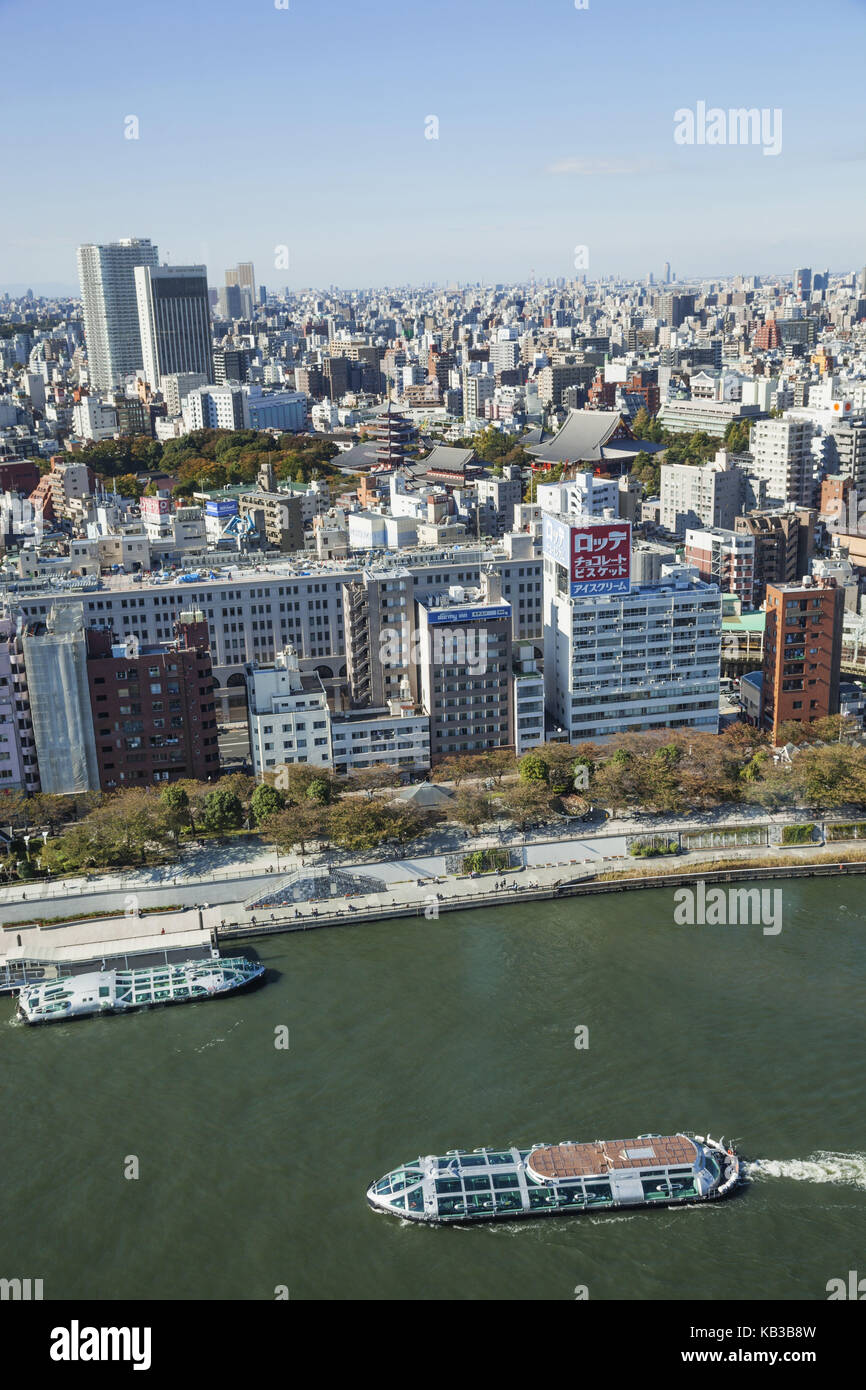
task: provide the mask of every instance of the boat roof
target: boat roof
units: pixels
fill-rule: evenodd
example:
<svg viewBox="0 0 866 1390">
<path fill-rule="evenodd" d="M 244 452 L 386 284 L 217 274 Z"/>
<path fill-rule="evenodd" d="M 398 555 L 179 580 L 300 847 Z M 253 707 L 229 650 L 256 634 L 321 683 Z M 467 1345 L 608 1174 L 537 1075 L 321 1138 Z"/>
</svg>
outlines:
<svg viewBox="0 0 866 1390">
<path fill-rule="evenodd" d="M 641 1169 L 650 1166 L 693 1166 L 698 1153 L 698 1146 L 684 1135 L 673 1135 L 548 1146 L 534 1150 L 528 1160 L 530 1168 L 544 1179 L 552 1180 L 588 1176 L 615 1170 Z"/>
</svg>

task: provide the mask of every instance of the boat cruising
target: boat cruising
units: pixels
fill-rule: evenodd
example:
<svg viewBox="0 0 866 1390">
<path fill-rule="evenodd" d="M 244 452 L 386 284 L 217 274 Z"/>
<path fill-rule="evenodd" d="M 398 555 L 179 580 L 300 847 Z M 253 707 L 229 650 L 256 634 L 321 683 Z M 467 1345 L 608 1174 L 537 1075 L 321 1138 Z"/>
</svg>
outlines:
<svg viewBox="0 0 866 1390">
<path fill-rule="evenodd" d="M 236 992 L 261 979 L 266 969 L 262 964 L 242 956 L 226 958 L 217 955 L 212 958 L 134 969 L 101 971 L 66 977 L 23 987 L 18 996 L 17 1016 L 30 1024 L 40 1024 L 107 1013 L 117 1013 L 157 1006 L 182 1003 Z"/>
<path fill-rule="evenodd" d="M 673 1135 L 641 1135 L 634 1139 L 535 1145 L 531 1148 L 453 1150 L 441 1157 L 421 1157 L 394 1170 L 369 1186 L 366 1197 L 372 1207 L 416 1222 L 447 1223 L 515 1218 L 635 1207 L 670 1206 L 709 1200 L 730 1195 L 740 1179 L 740 1160 L 732 1147 L 706 1136 L 681 1133 Z"/>
</svg>

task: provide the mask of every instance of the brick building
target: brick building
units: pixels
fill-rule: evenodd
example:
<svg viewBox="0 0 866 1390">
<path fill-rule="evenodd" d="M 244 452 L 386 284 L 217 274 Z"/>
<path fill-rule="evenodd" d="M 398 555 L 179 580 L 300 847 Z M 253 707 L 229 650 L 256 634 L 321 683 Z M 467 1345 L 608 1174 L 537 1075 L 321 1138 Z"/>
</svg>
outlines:
<svg viewBox="0 0 866 1390">
<path fill-rule="evenodd" d="M 817 580 L 806 578 L 798 583 L 767 586 L 765 639 L 761 699 L 761 725 L 772 730 L 773 741 L 778 742 L 780 724 L 790 720 L 807 722 L 838 713 L 844 592 L 833 579 Z"/>
<path fill-rule="evenodd" d="M 128 637 L 118 644 L 109 628 L 89 628 L 86 633 L 87 675 L 93 720 L 100 789 L 106 790 L 184 779 L 206 780 L 219 774 L 219 764 L 213 678 L 206 617 L 199 610 L 179 614 L 173 642 L 150 646 Z"/>
</svg>

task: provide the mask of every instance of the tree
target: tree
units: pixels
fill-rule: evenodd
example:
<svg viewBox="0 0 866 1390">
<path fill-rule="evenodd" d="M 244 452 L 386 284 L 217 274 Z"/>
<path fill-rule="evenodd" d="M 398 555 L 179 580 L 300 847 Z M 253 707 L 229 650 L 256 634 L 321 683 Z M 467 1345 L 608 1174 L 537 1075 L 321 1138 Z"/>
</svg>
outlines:
<svg viewBox="0 0 866 1390">
<path fill-rule="evenodd" d="M 525 831 L 530 825 L 547 819 L 550 808 L 550 792 L 544 782 L 535 779 L 528 781 L 520 781 L 507 787 L 503 792 L 502 803 L 509 817 L 520 831 Z"/>
<path fill-rule="evenodd" d="M 549 775 L 549 767 L 546 758 L 536 750 L 529 750 L 520 760 L 518 766 L 518 774 L 521 781 L 525 783 L 547 783 Z"/>
<path fill-rule="evenodd" d="M 115 491 L 121 496 L 125 498 L 134 498 L 140 496 L 140 486 L 136 475 L 129 473 L 123 475 L 116 479 L 115 485 Z"/>
<path fill-rule="evenodd" d="M 176 783 L 164 787 L 160 793 L 159 799 L 163 810 L 163 821 L 177 843 L 183 830 L 189 829 L 191 822 L 189 797 L 185 788 Z"/>
<path fill-rule="evenodd" d="M 366 850 L 374 848 L 394 833 L 394 817 L 388 815 L 389 809 L 380 803 L 354 798 L 345 798 L 330 808 L 327 823 L 330 838 L 334 843 L 347 850 Z"/>
<path fill-rule="evenodd" d="M 220 789 L 228 791 L 235 794 L 245 807 L 249 804 L 257 786 L 255 778 L 242 772 L 235 772 L 221 778 L 219 784 Z"/>
<path fill-rule="evenodd" d="M 307 799 L 321 806 L 329 804 L 332 800 L 333 788 L 333 782 L 330 776 L 326 774 L 320 774 L 312 779 L 308 784 L 305 795 Z"/>
<path fill-rule="evenodd" d="M 208 793 L 204 800 L 202 819 L 203 827 L 210 832 L 221 834 L 241 828 L 244 820 L 244 808 L 239 796 L 227 789 L 218 787 Z"/>
<path fill-rule="evenodd" d="M 490 777 L 494 779 L 497 785 L 501 785 L 503 777 L 514 774 L 517 770 L 517 761 L 514 755 L 506 749 L 496 749 L 490 751 L 485 757 L 485 766 Z"/>
<path fill-rule="evenodd" d="M 398 785 L 401 780 L 399 772 L 390 765 L 380 763 L 367 768 L 361 769 L 351 775 L 349 782 L 352 790 L 371 792 L 375 790 L 390 788 Z"/>
<path fill-rule="evenodd" d="M 481 793 L 469 790 L 465 790 L 458 795 L 453 805 L 449 810 L 449 818 L 461 825 L 465 826 L 477 833 L 481 825 L 493 818 L 493 806 L 490 798 Z"/>
<path fill-rule="evenodd" d="M 451 781 L 456 788 L 469 777 L 483 772 L 485 764 L 484 759 L 472 754 L 457 754 L 444 759 L 436 767 L 433 772 L 433 778 L 434 782 Z"/>
<path fill-rule="evenodd" d="M 269 817 L 262 825 L 263 832 L 281 851 L 290 852 L 297 846 L 303 856 L 308 845 L 327 838 L 327 811 L 312 800 L 304 803 L 287 807 Z"/>
<path fill-rule="evenodd" d="M 395 839 L 404 851 L 407 845 L 417 839 L 427 831 L 432 823 L 432 818 L 430 812 L 406 802 L 384 807 L 387 837 Z"/>
<path fill-rule="evenodd" d="M 250 808 L 255 824 L 260 826 L 271 817 L 279 813 L 285 807 L 285 797 L 280 790 L 266 783 L 257 786 L 251 797 Z"/>
</svg>

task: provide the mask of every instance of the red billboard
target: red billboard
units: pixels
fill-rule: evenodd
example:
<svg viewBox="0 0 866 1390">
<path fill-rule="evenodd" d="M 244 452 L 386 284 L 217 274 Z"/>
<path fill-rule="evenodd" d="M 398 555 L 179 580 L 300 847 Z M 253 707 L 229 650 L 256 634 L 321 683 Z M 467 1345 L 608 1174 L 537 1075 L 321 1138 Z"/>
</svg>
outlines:
<svg viewBox="0 0 866 1390">
<path fill-rule="evenodd" d="M 571 596 L 576 597 L 592 594 L 625 593 L 630 591 L 631 524 L 627 520 L 571 527 Z"/>
</svg>

